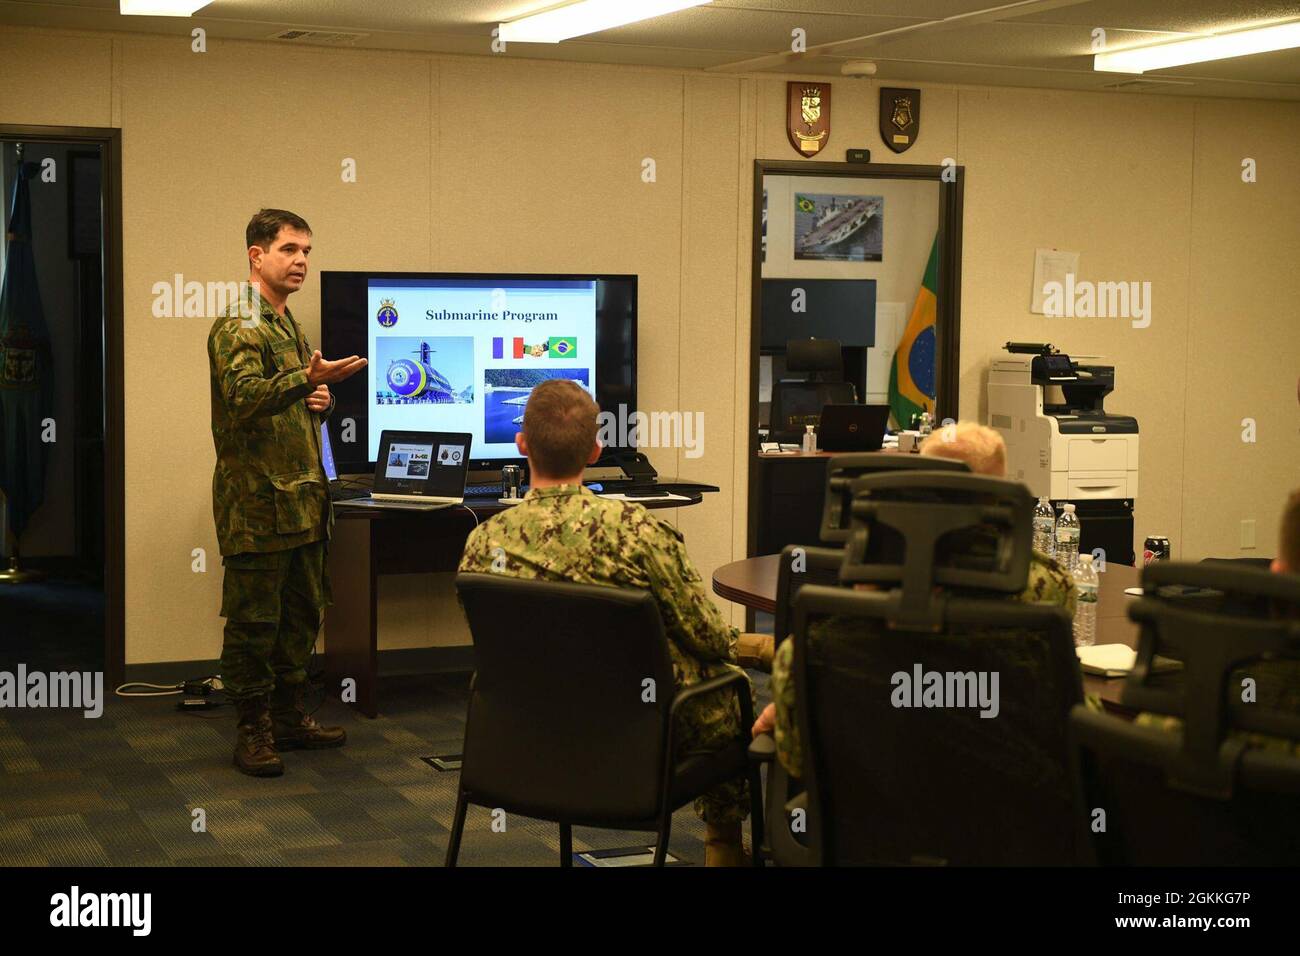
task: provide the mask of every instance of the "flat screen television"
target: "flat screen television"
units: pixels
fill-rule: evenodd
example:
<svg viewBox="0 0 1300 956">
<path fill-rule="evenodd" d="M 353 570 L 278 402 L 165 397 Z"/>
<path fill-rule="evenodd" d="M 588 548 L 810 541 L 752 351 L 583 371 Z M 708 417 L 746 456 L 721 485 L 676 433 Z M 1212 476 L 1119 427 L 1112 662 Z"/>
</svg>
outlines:
<svg viewBox="0 0 1300 956">
<path fill-rule="evenodd" d="M 489 470 L 521 460 L 514 443 L 530 389 L 547 378 L 569 378 L 589 389 L 603 410 L 617 414 L 623 405 L 629 418 L 636 409 L 636 275 L 437 273 L 327 271 L 321 273 L 321 351 L 328 360 L 355 354 L 368 358 L 368 367 L 348 380 L 330 386 L 337 402 L 331 421 L 335 462 L 340 473 L 372 471 L 382 430 L 467 432 L 472 436 L 470 469 Z M 350 435 L 343 432 L 349 419 L 355 424 Z"/>
</svg>

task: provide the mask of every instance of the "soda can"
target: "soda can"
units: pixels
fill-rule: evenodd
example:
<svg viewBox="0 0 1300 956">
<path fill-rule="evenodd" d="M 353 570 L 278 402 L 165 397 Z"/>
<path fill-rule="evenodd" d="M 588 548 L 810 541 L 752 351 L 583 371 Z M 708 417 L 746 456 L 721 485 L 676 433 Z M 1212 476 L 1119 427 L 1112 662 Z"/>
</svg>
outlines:
<svg viewBox="0 0 1300 956">
<path fill-rule="evenodd" d="M 519 499 L 523 472 L 522 466 L 515 464 L 507 464 L 502 466 L 502 486 L 504 499 Z"/>
<path fill-rule="evenodd" d="M 1143 562 L 1145 566 L 1157 561 L 1166 561 L 1170 560 L 1171 547 L 1168 537 L 1158 536 L 1149 536 L 1144 540 L 1143 555 Z"/>
</svg>

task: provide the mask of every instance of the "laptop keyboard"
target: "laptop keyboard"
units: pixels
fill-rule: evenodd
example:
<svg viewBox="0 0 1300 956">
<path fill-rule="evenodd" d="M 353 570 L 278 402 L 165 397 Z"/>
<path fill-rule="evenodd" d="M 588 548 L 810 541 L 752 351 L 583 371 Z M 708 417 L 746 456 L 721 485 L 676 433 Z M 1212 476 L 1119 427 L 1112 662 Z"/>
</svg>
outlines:
<svg viewBox="0 0 1300 956">
<path fill-rule="evenodd" d="M 332 501 L 346 501 L 366 497 L 371 494 L 371 489 L 363 486 L 342 485 L 336 482 L 330 484 L 329 493 Z"/>
</svg>

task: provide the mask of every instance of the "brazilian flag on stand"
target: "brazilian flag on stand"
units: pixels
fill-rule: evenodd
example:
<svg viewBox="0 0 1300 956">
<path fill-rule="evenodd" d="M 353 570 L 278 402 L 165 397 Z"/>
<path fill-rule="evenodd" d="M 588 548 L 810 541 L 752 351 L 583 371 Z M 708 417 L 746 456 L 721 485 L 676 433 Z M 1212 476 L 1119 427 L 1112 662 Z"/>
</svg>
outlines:
<svg viewBox="0 0 1300 956">
<path fill-rule="evenodd" d="M 11 533 L 21 535 L 30 517 L 44 500 L 45 469 L 50 445 L 41 440 L 42 421 L 53 414 L 53 371 L 50 341 L 45 323 L 32 250 L 32 219 L 28 180 L 40 171 L 38 163 L 20 163 L 10 206 L 7 249 L 3 286 L 0 290 L 0 488 L 7 500 Z"/>
<path fill-rule="evenodd" d="M 913 416 L 935 408 L 936 386 L 935 366 L 936 356 L 936 328 L 938 273 L 938 256 L 936 235 L 912 313 L 896 351 L 890 374 L 888 394 L 893 417 L 898 428 L 907 428 Z"/>
</svg>

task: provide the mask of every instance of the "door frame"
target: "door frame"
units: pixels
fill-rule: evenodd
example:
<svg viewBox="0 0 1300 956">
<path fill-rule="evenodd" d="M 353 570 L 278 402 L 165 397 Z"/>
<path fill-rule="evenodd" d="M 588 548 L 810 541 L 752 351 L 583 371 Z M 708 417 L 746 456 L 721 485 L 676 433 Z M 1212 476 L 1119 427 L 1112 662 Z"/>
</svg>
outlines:
<svg viewBox="0 0 1300 956">
<path fill-rule="evenodd" d="M 105 416 L 104 455 L 105 634 L 104 659 L 106 681 L 113 688 L 125 681 L 125 597 L 124 460 L 122 209 L 122 159 L 121 130 L 117 128 L 0 124 L 0 138 L 21 140 L 27 143 L 40 142 L 99 145 L 101 158 L 104 305 L 105 319 L 104 368 Z"/>
<path fill-rule="evenodd" d="M 762 212 L 764 177 L 774 175 L 934 181 L 940 186 L 938 227 L 939 281 L 943 294 L 937 303 L 936 326 L 936 417 L 959 419 L 959 380 L 961 273 L 964 183 L 964 166 L 803 161 L 754 160 L 754 168 L 751 244 L 751 295 L 748 490 L 748 521 L 746 555 L 754 556 L 761 505 L 758 500 L 759 400 L 759 369 L 761 345 L 762 266 Z"/>
</svg>

